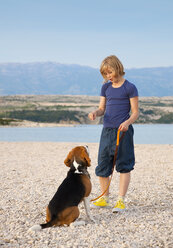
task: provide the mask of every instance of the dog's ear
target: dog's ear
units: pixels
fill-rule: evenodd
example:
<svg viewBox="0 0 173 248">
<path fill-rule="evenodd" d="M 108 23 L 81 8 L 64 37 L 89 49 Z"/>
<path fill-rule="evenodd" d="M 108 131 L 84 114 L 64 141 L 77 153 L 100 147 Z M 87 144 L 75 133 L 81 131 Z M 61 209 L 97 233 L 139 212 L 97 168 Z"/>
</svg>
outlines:
<svg viewBox="0 0 173 248">
<path fill-rule="evenodd" d="M 86 151 L 85 147 L 82 152 L 82 154 L 83 158 L 89 168 L 91 165 L 91 161 L 87 152 Z"/>
<path fill-rule="evenodd" d="M 72 152 L 71 150 L 64 161 L 64 164 L 69 167 L 71 167 L 69 166 L 73 163 L 74 159 L 74 154 L 73 149 Z"/>
</svg>

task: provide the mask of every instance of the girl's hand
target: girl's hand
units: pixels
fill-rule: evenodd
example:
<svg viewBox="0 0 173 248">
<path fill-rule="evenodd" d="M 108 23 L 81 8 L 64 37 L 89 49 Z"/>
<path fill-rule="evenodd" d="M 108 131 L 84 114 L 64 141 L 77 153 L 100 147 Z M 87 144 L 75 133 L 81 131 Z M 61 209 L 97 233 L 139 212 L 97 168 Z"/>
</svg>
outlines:
<svg viewBox="0 0 173 248">
<path fill-rule="evenodd" d="M 123 132 L 126 132 L 128 129 L 129 125 L 127 121 L 126 121 L 122 123 L 121 123 L 119 127 L 119 130 Z"/>
<path fill-rule="evenodd" d="M 89 119 L 91 120 L 95 120 L 96 118 L 96 113 L 94 112 L 92 112 L 88 114 Z"/>
</svg>

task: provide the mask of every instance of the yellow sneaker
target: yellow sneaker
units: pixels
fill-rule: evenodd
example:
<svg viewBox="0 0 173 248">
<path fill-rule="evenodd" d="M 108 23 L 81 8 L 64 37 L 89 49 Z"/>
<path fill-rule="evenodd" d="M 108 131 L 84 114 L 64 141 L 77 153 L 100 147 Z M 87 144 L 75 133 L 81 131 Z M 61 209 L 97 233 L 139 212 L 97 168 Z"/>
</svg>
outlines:
<svg viewBox="0 0 173 248">
<path fill-rule="evenodd" d="M 116 212 L 120 212 L 125 210 L 125 205 L 123 200 L 121 199 L 119 199 L 116 203 L 116 204 L 112 211 L 113 213 Z"/>
<path fill-rule="evenodd" d="M 109 202 L 103 197 L 100 197 L 99 199 L 94 202 L 93 203 L 94 207 L 108 207 L 109 206 Z"/>
</svg>

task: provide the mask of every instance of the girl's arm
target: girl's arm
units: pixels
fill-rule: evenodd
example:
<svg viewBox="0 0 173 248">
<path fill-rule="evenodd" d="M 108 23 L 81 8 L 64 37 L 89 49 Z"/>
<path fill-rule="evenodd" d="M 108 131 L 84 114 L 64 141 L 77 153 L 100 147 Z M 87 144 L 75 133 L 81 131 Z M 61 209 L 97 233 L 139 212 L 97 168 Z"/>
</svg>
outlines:
<svg viewBox="0 0 173 248">
<path fill-rule="evenodd" d="M 99 108 L 95 111 L 90 113 L 89 114 L 88 116 L 90 120 L 95 120 L 97 116 L 102 116 L 104 114 L 106 105 L 106 98 L 102 96 L 100 98 Z"/>
<path fill-rule="evenodd" d="M 138 104 L 138 97 L 132 97 L 134 98 L 130 98 L 131 111 L 131 115 L 129 119 L 124 122 L 120 124 L 119 129 L 124 132 L 128 130 L 129 125 L 135 122 L 137 119 L 139 115 Z"/>
</svg>

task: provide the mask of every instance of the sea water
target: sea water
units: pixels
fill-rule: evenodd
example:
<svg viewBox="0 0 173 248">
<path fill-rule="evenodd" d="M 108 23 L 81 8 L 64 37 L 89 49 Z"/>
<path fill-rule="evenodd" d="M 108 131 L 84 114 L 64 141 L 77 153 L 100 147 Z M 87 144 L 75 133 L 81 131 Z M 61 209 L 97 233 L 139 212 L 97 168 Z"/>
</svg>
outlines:
<svg viewBox="0 0 173 248">
<path fill-rule="evenodd" d="M 93 143 L 91 142 L 97 143 L 99 142 L 102 129 L 102 125 L 75 125 L 77 126 L 55 127 L 0 127 L 0 141 L 15 142 L 33 141 L 38 142 L 78 142 Z M 173 124 L 133 124 L 135 134 L 134 137 L 134 144 L 173 144 Z"/>
</svg>

